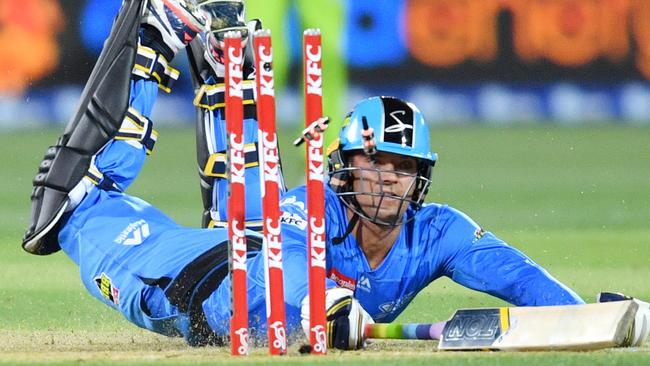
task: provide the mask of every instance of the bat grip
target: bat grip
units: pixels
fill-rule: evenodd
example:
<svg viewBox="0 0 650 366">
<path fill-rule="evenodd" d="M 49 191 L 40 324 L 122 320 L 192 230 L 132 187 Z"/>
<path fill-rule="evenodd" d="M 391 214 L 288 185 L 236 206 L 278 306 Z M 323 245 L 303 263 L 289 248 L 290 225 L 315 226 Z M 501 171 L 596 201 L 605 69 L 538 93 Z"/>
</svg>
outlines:
<svg viewBox="0 0 650 366">
<path fill-rule="evenodd" d="M 403 339 L 436 340 L 440 340 L 446 321 L 433 323 L 421 323 L 401 324 L 397 323 L 383 324 L 366 324 L 364 331 L 365 338 L 378 339 Z"/>
</svg>

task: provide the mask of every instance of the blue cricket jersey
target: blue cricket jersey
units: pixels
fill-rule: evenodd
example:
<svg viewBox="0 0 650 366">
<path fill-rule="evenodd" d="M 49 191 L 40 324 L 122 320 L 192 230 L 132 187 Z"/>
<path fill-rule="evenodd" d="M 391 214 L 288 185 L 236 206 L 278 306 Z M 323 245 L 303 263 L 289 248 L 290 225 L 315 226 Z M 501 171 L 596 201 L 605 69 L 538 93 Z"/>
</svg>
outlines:
<svg viewBox="0 0 650 366">
<path fill-rule="evenodd" d="M 464 213 L 445 205 L 429 204 L 417 211 L 410 209 L 406 214 L 414 218 L 403 226 L 398 238 L 380 265 L 371 270 L 363 252 L 351 234 L 339 245 L 332 244 L 332 239 L 344 235 L 348 222 L 345 206 L 331 189 L 326 187 L 327 287 L 339 286 L 351 289 L 363 307 L 376 322 L 391 322 L 401 313 L 422 289 L 439 277 L 446 276 L 466 287 L 493 295 L 517 306 L 559 305 L 584 303 L 579 296 L 522 253 L 483 229 Z M 302 301 L 308 293 L 305 186 L 288 191 L 281 200 L 284 281 L 289 330 L 300 329 L 299 317 Z M 248 295 L 252 328 L 265 332 L 264 271 L 263 255 L 258 255 L 249 262 L 249 284 Z M 208 321 L 213 328 L 224 333 L 228 328 L 228 298 L 230 283 L 227 279 L 204 304 Z"/>
</svg>

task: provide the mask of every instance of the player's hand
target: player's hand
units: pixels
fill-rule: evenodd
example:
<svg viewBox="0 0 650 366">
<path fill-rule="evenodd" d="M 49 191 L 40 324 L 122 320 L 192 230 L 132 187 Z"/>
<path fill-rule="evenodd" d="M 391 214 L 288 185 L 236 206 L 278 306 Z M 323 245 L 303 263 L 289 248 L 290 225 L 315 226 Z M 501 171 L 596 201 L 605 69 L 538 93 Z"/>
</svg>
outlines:
<svg viewBox="0 0 650 366">
<path fill-rule="evenodd" d="M 631 346 L 640 346 L 647 338 L 650 331 L 650 303 L 620 293 L 606 292 L 602 292 L 597 295 L 597 303 L 606 302 L 617 301 L 632 300 L 637 303 L 639 307 L 635 316 L 634 329 L 634 337 Z"/>
<path fill-rule="evenodd" d="M 374 323 L 374 321 L 357 300 L 353 298 L 353 291 L 339 287 L 326 290 L 327 324 L 327 342 L 328 348 L 337 348 L 343 350 L 352 350 L 364 348 L 365 344 L 364 330 L 366 324 Z M 302 326 L 305 334 L 309 335 L 309 303 L 307 298 L 303 302 L 301 311 L 302 321 Z"/>
</svg>

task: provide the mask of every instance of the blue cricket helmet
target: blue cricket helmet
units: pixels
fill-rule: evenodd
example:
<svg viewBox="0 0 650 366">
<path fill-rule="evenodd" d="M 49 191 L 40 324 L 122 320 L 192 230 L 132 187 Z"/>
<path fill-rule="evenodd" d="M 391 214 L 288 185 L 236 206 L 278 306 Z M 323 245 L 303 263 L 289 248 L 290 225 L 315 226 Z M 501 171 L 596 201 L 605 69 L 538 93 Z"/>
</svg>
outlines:
<svg viewBox="0 0 650 366">
<path fill-rule="evenodd" d="M 344 151 L 363 149 L 363 139 L 362 135 L 363 125 L 363 116 L 367 119 L 368 127 L 373 128 L 374 132 L 377 150 L 412 157 L 426 161 L 433 165 L 437 159 L 437 154 L 430 151 L 429 138 L 429 129 L 419 109 L 414 105 L 397 98 L 381 96 L 383 97 L 372 97 L 364 100 L 357 104 L 340 131 L 339 140 L 340 148 Z"/>
<path fill-rule="evenodd" d="M 368 98 L 358 103 L 347 117 L 340 131 L 338 140 L 333 143 L 328 150 L 330 185 L 348 207 L 360 216 L 379 224 L 388 225 L 398 225 L 404 222 L 382 222 L 377 219 L 378 209 L 375 214 L 364 212 L 356 202 L 356 195 L 377 195 L 364 192 L 353 192 L 351 175 L 356 169 L 348 165 L 348 159 L 352 152 L 364 151 L 364 138 L 361 132 L 369 128 L 373 128 L 376 150 L 389 153 L 415 158 L 418 164 L 417 173 L 414 177 L 413 183 L 415 188 L 411 197 L 391 197 L 399 200 L 408 201 L 415 210 L 419 209 L 428 191 L 432 170 L 437 160 L 437 153 L 430 151 L 428 126 L 421 113 L 415 105 L 394 97 L 381 96 Z"/>
</svg>

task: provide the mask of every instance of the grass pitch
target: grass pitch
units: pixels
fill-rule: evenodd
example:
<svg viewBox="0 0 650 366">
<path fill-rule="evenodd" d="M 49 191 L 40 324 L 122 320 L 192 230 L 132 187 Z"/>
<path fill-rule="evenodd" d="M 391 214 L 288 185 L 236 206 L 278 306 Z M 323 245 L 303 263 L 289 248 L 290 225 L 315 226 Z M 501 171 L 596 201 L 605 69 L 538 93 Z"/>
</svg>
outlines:
<svg viewBox="0 0 650 366">
<path fill-rule="evenodd" d="M 616 290 L 650 300 L 650 230 L 648 226 L 650 204 L 649 127 L 604 126 L 571 128 L 539 125 L 510 128 L 491 128 L 480 126 L 433 128 L 432 144 L 441 157 L 434 173 L 428 200 L 447 203 L 466 212 L 484 227 L 522 250 L 590 302 L 600 290 Z M 0 154 L 3 158 L 0 185 L 0 363 L 125 364 L 275 364 L 299 364 L 520 365 L 633 365 L 650 364 L 650 346 L 633 349 L 617 349 L 585 353 L 565 352 L 529 353 L 438 353 L 435 342 L 415 341 L 380 341 L 359 352 L 332 352 L 325 357 L 298 356 L 294 345 L 288 357 L 279 359 L 266 356 L 266 349 L 257 348 L 249 358 L 230 358 L 228 349 L 213 348 L 191 349 L 178 339 L 169 339 L 139 329 L 122 319 L 120 315 L 91 298 L 81 284 L 76 266 L 61 253 L 45 257 L 30 256 L 20 249 L 20 239 L 28 221 L 31 182 L 42 154 L 61 132 L 57 130 L 0 133 Z M 193 130 L 163 128 L 156 149 L 130 192 L 155 204 L 183 225 L 196 226 L 200 223 L 201 206 L 195 160 Z M 421 322 L 447 319 L 456 308 L 504 305 L 500 300 L 463 288 L 445 279 L 435 282 L 422 292 L 398 320 L 404 322 Z M 296 157 L 303 154 L 288 146 L 294 131 L 281 131 L 282 151 L 288 184 L 292 186 L 301 183 L 302 163 Z"/>
</svg>

